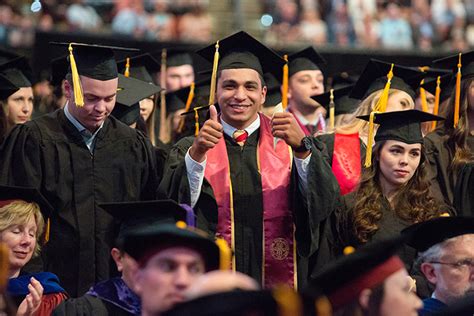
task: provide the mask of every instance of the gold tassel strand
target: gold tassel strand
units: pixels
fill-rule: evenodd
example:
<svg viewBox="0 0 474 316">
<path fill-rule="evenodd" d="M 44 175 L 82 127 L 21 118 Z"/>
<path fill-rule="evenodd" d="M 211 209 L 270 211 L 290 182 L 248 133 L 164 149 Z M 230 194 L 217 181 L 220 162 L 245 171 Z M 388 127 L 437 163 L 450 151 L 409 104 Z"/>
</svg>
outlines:
<svg viewBox="0 0 474 316">
<path fill-rule="evenodd" d="M 69 52 L 69 58 L 70 62 L 72 79 L 74 98 L 75 105 L 78 107 L 83 107 L 84 105 L 84 100 L 82 91 L 82 87 L 77 67 L 75 59 L 73 53 L 73 46 L 72 48 L 73 43 L 70 43 L 68 48 Z"/>
<path fill-rule="evenodd" d="M 211 79 L 210 90 L 209 101 L 209 105 L 213 105 L 215 102 L 215 97 L 217 78 L 217 74 L 219 59 L 219 41 L 217 41 L 215 45 L 215 52 L 214 56 L 212 74 Z"/>
<path fill-rule="evenodd" d="M 461 80 L 461 69 L 462 65 L 461 60 L 461 54 L 462 56 L 461 52 L 459 55 L 459 59 L 457 67 L 458 67 L 458 71 L 456 75 L 456 83 L 455 98 L 454 119 L 454 128 L 457 128 L 459 119 L 460 100 Z"/>
<path fill-rule="evenodd" d="M 283 109 L 286 109 L 288 105 L 288 88 L 289 72 L 288 59 L 288 55 L 284 55 L 285 64 L 283 67 L 282 89 L 282 105 Z"/>
<path fill-rule="evenodd" d="M 435 101 L 433 113 L 434 115 L 438 115 L 439 111 L 440 98 L 441 88 L 441 80 L 439 75 L 437 78 L 437 83 L 435 95 Z M 432 123 L 431 130 L 433 130 L 435 129 L 437 125 L 437 121 L 433 120 Z"/>
</svg>

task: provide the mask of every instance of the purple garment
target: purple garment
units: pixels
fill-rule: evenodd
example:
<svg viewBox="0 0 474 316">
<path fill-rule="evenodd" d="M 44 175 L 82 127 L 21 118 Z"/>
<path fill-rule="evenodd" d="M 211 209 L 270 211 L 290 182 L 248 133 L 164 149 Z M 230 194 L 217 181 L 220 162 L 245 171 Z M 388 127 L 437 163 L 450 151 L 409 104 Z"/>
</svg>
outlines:
<svg viewBox="0 0 474 316">
<path fill-rule="evenodd" d="M 181 207 L 186 210 L 186 224 L 191 227 L 195 227 L 195 216 L 194 211 L 192 207 L 186 204 L 180 204 Z"/>
<path fill-rule="evenodd" d="M 117 277 L 98 283 L 92 287 L 90 289 L 86 294 L 96 297 L 104 301 L 106 301 L 126 311 L 135 315 L 141 315 L 141 304 L 140 299 L 125 283 L 120 277 Z"/>
</svg>

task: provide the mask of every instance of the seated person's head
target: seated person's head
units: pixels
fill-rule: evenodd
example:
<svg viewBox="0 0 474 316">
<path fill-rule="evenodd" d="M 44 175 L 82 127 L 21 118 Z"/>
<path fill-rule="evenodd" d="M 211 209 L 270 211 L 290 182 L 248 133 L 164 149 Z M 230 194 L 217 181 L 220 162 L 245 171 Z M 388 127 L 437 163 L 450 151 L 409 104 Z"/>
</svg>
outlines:
<svg viewBox="0 0 474 316">
<path fill-rule="evenodd" d="M 4 243 L 9 250 L 10 277 L 15 277 L 19 275 L 20 271 L 30 260 L 33 256 L 37 256 L 40 251 L 40 238 L 43 234 L 45 224 L 40 205 L 43 208 L 44 203 L 34 201 L 36 197 L 32 197 L 31 192 L 26 189 L 25 193 L 18 189 L 12 191 L 11 187 L 2 187 L 0 189 L 0 241 Z M 25 197 L 21 197 L 23 193 Z"/>
<path fill-rule="evenodd" d="M 185 292 L 199 277 L 205 273 L 219 268 L 219 247 L 202 232 L 185 227 L 184 223 L 180 222 L 176 224 L 163 224 L 125 236 L 124 250 L 138 261 L 138 269 L 134 276 L 135 289 L 142 301 L 142 310 L 145 315 L 158 315 L 172 307 L 176 304 L 185 300 Z"/>
<path fill-rule="evenodd" d="M 335 315 L 380 315 L 384 316 L 399 315 L 417 315 L 417 310 L 422 307 L 422 302 L 412 290 L 413 281 L 408 275 L 403 262 L 395 254 L 402 242 L 401 238 L 367 244 L 356 251 L 335 261 L 313 278 L 312 285 L 322 290 L 332 304 Z"/>
<path fill-rule="evenodd" d="M 474 218 L 464 217 L 442 217 L 414 226 L 415 232 L 412 245 L 420 252 L 417 262 L 426 279 L 434 286 L 434 297 L 440 301 L 449 305 L 454 301 L 470 294 L 474 294 Z"/>
</svg>

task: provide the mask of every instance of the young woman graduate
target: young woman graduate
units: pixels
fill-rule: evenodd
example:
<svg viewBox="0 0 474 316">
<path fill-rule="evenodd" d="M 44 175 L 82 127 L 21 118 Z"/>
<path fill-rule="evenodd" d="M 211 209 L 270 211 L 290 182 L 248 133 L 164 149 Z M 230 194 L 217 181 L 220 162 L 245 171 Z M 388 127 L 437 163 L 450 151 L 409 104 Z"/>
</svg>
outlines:
<svg viewBox="0 0 474 316">
<path fill-rule="evenodd" d="M 325 236 L 321 246 L 317 261 L 313 267 L 315 272 L 328 261 L 341 254 L 344 247 L 349 245 L 355 247 L 370 242 L 398 235 L 400 231 L 414 223 L 421 222 L 450 212 L 450 208 L 435 200 L 430 194 L 430 184 L 426 177 L 427 162 L 423 147 L 423 140 L 420 123 L 442 119 L 438 116 L 416 110 L 409 110 L 384 113 L 375 113 L 360 118 L 380 125 L 375 136 L 375 145 L 366 158 L 366 168 L 362 173 L 361 181 L 356 191 L 341 198 L 325 229 Z M 411 272 L 416 251 L 405 246 L 399 254 L 407 266 L 407 270 Z M 371 142 L 369 137 L 369 147 Z"/>
<path fill-rule="evenodd" d="M 444 197 L 445 202 L 453 205 L 459 215 L 472 215 L 472 209 L 467 200 L 472 197 L 472 188 L 469 184 L 469 178 L 472 178 L 472 170 L 474 159 L 473 150 L 474 144 L 474 51 L 463 54 L 459 54 L 434 61 L 436 65 L 445 66 L 455 70 L 456 86 L 452 93 L 446 109 L 446 120 L 433 132 L 427 135 L 425 139 L 425 144 L 430 165 L 430 177 L 433 181 L 434 189 Z"/>
<path fill-rule="evenodd" d="M 358 116 L 367 115 L 374 111 L 387 112 L 414 109 L 415 90 L 421 79 L 422 73 L 414 69 L 371 59 L 349 95 L 350 98 L 361 100 L 359 105 L 346 119 L 341 126 L 336 128 L 333 133 L 325 134 L 318 137 L 326 144 L 331 161 L 332 170 L 337 179 L 343 195 L 354 191 L 360 179 L 362 165 L 367 145 L 369 126 L 367 122 L 357 119 Z M 319 102 L 328 103 L 324 100 L 329 98 L 331 92 L 313 98 Z M 342 91 L 333 91 L 334 103 L 338 102 L 338 94 L 347 93 L 344 87 Z M 336 103 L 333 110 L 337 112 L 342 103 Z"/>
</svg>

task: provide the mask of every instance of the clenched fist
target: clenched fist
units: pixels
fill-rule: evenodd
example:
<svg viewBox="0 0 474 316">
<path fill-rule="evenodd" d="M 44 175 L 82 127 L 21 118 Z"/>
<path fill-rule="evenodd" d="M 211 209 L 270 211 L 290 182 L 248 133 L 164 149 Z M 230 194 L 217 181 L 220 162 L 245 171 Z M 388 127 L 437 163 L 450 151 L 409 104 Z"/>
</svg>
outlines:
<svg viewBox="0 0 474 316">
<path fill-rule="evenodd" d="M 294 149 L 300 148 L 302 140 L 305 136 L 305 135 L 292 113 L 286 112 L 281 112 L 279 113 L 275 113 L 272 119 L 272 132 L 273 136 L 282 139 L 290 146 Z M 304 158 L 309 155 L 309 151 L 304 152 L 299 153 L 295 152 L 295 156 L 298 158 Z"/>
<path fill-rule="evenodd" d="M 217 115 L 217 111 L 214 105 L 211 105 L 209 109 L 210 113 L 210 119 L 208 119 L 200 130 L 191 147 L 189 153 L 192 159 L 198 162 L 201 162 L 205 160 L 206 154 L 207 151 L 215 147 L 215 146 L 223 136 L 223 126 L 219 123 Z"/>
</svg>

